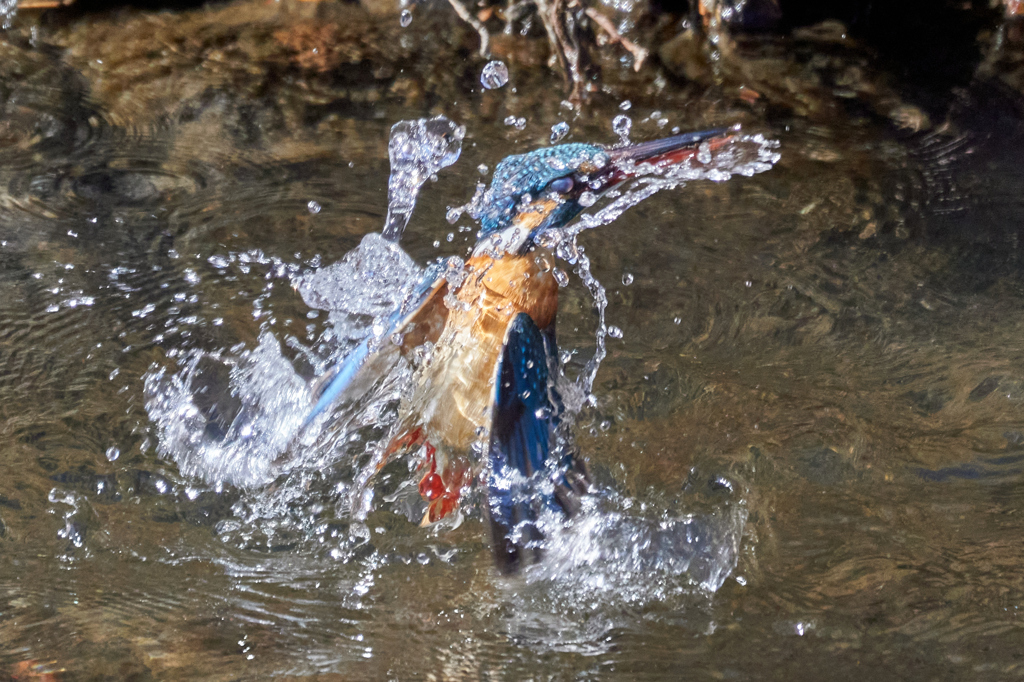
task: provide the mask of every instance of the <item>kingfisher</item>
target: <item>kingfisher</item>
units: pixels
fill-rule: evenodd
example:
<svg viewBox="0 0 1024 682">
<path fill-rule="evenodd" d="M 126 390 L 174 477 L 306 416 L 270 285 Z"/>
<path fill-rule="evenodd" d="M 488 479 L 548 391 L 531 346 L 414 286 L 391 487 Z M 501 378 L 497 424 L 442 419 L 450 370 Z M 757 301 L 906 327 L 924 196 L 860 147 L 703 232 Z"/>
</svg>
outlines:
<svg viewBox="0 0 1024 682">
<path fill-rule="evenodd" d="M 490 186 L 473 203 L 470 213 L 480 224 L 479 238 L 464 266 L 455 274 L 441 260 L 429 269 L 385 325 L 387 333 L 366 339 L 327 373 L 324 388 L 305 422 L 307 426 L 338 400 L 354 401 L 399 357 L 427 347 L 413 376 L 412 387 L 399 403 L 398 424 L 380 466 L 392 455 L 419 450 L 423 456 L 418 490 L 426 504 L 423 525 L 439 521 L 457 508 L 462 491 L 484 469 L 487 505 L 497 566 L 502 573 L 513 573 L 539 559 L 542 533 L 537 520 L 545 509 L 570 517 L 580 509 L 580 498 L 589 488 L 589 479 L 582 459 L 557 436 L 564 407 L 552 380 L 559 367 L 555 331 L 559 286 L 555 272 L 555 256 L 543 234 L 565 226 L 603 193 L 633 177 L 686 162 L 703 148 L 720 146 L 732 136 L 728 129 L 713 129 L 611 148 L 585 143 L 562 144 L 507 157 L 496 166 Z"/>
</svg>

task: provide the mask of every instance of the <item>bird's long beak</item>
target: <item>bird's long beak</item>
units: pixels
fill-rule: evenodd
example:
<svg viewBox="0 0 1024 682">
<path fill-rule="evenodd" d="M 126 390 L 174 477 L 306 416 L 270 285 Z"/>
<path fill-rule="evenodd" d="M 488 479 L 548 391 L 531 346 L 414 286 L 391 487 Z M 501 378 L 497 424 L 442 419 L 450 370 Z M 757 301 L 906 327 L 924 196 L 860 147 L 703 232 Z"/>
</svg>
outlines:
<svg viewBox="0 0 1024 682">
<path fill-rule="evenodd" d="M 681 134 L 666 138 L 649 141 L 606 150 L 611 161 L 595 175 L 602 176 L 611 184 L 632 178 L 650 172 L 650 166 L 661 167 L 677 165 L 697 155 L 701 145 L 706 142 L 713 151 L 729 140 L 737 130 L 733 128 L 717 128 L 708 130 Z"/>
</svg>

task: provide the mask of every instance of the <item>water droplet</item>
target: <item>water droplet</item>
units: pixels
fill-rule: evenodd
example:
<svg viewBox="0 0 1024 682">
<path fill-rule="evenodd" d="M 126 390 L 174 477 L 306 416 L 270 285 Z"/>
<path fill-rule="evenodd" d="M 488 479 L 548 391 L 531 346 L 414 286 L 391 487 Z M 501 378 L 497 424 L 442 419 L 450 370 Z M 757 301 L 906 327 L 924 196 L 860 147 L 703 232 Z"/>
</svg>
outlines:
<svg viewBox="0 0 1024 682">
<path fill-rule="evenodd" d="M 676 325 L 680 325 L 682 321 L 682 318 L 677 316 L 673 318 L 673 323 Z"/>
<path fill-rule="evenodd" d="M 519 130 L 525 129 L 526 123 L 526 117 L 517 117 L 513 115 L 508 115 L 503 121 L 505 125 L 512 126 Z"/>
<path fill-rule="evenodd" d="M 697 156 L 696 157 L 701 164 L 709 164 L 712 159 L 710 145 L 706 142 L 699 144 Z"/>
<path fill-rule="evenodd" d="M 632 125 L 632 120 L 627 115 L 618 115 L 613 119 L 612 126 L 614 132 L 618 135 L 623 143 L 628 142 L 628 140 Z"/>
<path fill-rule="evenodd" d="M 579 197 L 577 201 L 582 207 L 586 208 L 592 206 L 597 200 L 597 196 L 592 192 L 588 191 L 584 191 Z"/>
<path fill-rule="evenodd" d="M 509 78 L 508 69 L 504 62 L 497 59 L 486 64 L 482 71 L 480 79 L 483 87 L 490 90 L 500 88 L 508 82 Z"/>
<path fill-rule="evenodd" d="M 311 199 L 307 204 L 307 210 L 312 214 L 318 214 L 322 209 L 321 205 L 317 202 Z"/>
<path fill-rule="evenodd" d="M 619 110 L 626 111 L 630 109 L 632 105 L 631 101 L 627 99 L 627 100 L 622 101 L 619 106 Z"/>
<path fill-rule="evenodd" d="M 408 9 L 402 9 L 400 16 L 400 24 L 403 28 L 411 25 L 412 21 L 412 12 Z"/>
<path fill-rule="evenodd" d="M 446 219 L 449 224 L 454 224 L 458 221 L 461 216 L 463 212 L 462 207 L 456 207 L 452 208 L 449 208 L 446 214 Z"/>
<path fill-rule="evenodd" d="M 623 334 L 622 330 L 618 327 L 613 325 L 609 325 L 607 330 L 607 334 L 612 338 L 619 339 L 623 338 Z"/>
<path fill-rule="evenodd" d="M 556 281 L 560 287 L 564 287 L 568 286 L 569 282 L 569 278 L 565 271 L 560 268 L 556 268 L 552 270 L 552 274 Z"/>
<path fill-rule="evenodd" d="M 551 131 L 550 142 L 553 144 L 563 139 L 568 133 L 570 129 L 569 125 L 563 121 L 558 123 L 557 123 L 551 127 Z"/>
<path fill-rule="evenodd" d="M 632 284 L 634 280 L 634 276 L 629 273 L 624 273 L 622 277 L 622 281 L 623 285 L 628 286 Z"/>
<path fill-rule="evenodd" d="M 489 171 L 489 167 L 485 164 L 480 164 L 477 168 L 478 173 L 481 175 L 486 175 Z"/>
<path fill-rule="evenodd" d="M 115 446 L 111 446 L 106 450 L 105 454 L 107 459 L 111 462 L 115 461 L 119 458 L 120 454 L 119 448 Z"/>
</svg>

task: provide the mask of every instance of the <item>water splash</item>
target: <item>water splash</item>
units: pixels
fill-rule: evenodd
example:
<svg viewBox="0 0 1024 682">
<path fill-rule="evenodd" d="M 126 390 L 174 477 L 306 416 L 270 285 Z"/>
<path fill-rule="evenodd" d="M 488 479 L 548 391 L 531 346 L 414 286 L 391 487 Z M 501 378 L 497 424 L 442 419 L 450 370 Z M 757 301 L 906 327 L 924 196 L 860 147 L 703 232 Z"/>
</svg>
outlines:
<svg viewBox="0 0 1024 682">
<path fill-rule="evenodd" d="M 611 201 L 593 213 L 583 213 L 567 227 L 549 230 L 537 238 L 541 245 L 554 250 L 556 256 L 574 266 L 574 270 L 591 294 L 597 316 L 594 353 L 575 382 L 566 381 L 560 386 L 567 408 L 577 412 L 584 406 L 595 402 L 592 390 L 600 365 L 606 355 L 606 338 L 610 333 L 605 316 L 608 301 L 605 289 L 592 273 L 589 259 L 575 238 L 584 230 L 610 224 L 629 209 L 662 190 L 676 189 L 691 181 L 706 180 L 723 183 L 735 175 L 748 177 L 771 169 L 781 157 L 778 151 L 779 142 L 759 134 L 742 135 L 736 134 L 714 147 L 706 142 L 700 145 L 697 154 L 682 163 L 665 167 L 647 163 L 635 164 L 629 167 L 632 174 L 638 176 L 624 187 L 605 194 Z M 584 195 L 580 201 L 584 206 L 597 204 L 598 197 Z"/>
<path fill-rule="evenodd" d="M 433 118 L 399 122 L 392 127 L 388 150 L 391 164 L 391 172 L 388 183 L 388 211 L 383 233 L 384 238 L 394 242 L 399 242 L 409 221 L 420 189 L 427 180 L 441 169 L 451 165 L 459 158 L 466 127 L 456 124 L 442 114 Z"/>
<path fill-rule="evenodd" d="M 411 497 L 417 499 L 415 457 L 379 469 L 397 417 L 397 407 L 412 377 L 412 365 L 393 352 L 358 399 L 334 409 L 332 418 L 305 430 L 301 428 L 315 393 L 266 326 L 255 349 L 170 351 L 177 367 L 154 367 L 145 379 L 146 407 L 157 433 L 159 454 L 176 462 L 185 476 L 261 491 L 258 495 L 245 494 L 235 512 L 239 538 L 278 533 L 287 525 L 297 533 L 310 526 L 309 504 L 333 505 L 333 517 L 346 521 L 334 549 L 343 561 L 367 538 L 366 520 L 371 511 L 387 507 L 400 513 Z M 545 563 L 527 572 L 527 583 L 581 599 L 646 603 L 659 599 L 663 592 L 715 591 L 734 567 L 745 518 L 742 503 L 701 515 L 676 515 L 651 511 L 638 515 L 627 498 L 607 493 L 589 498 L 583 514 L 571 520 L 548 519 Z M 309 348 L 290 338 L 286 344 L 312 366 L 315 376 L 329 376 L 327 369 L 369 335 L 385 345 L 389 313 L 401 305 L 424 272 L 392 241 L 372 233 L 339 262 L 314 271 L 292 272 L 287 276 L 309 307 L 329 312 L 329 323 Z M 675 168 L 634 167 L 642 177 L 614 195 L 596 211 L 546 236 L 560 258 L 572 264 L 593 297 L 598 316 L 597 349 L 577 379 L 558 378 L 567 410 L 566 425 L 587 405 L 594 405 L 593 384 L 605 352 L 604 338 L 615 333 L 605 322 L 606 292 L 591 272 L 589 258 L 575 240 L 580 231 L 608 223 L 655 192 L 699 179 L 722 181 L 735 174 L 749 175 L 766 170 L 777 161 L 776 143 L 761 136 L 735 136 L 734 140 L 701 150 L 692 160 Z M 643 582 L 653 575 L 656 589 Z M 424 348 L 422 361 L 432 349 Z"/>
<path fill-rule="evenodd" d="M 185 476 L 201 479 L 215 485 L 225 483 L 250 488 L 268 484 L 284 471 L 284 453 L 300 428 L 312 396 L 308 386 L 282 354 L 279 342 L 270 333 L 263 333 L 256 349 L 232 353 L 189 351 L 178 357 L 178 371 L 170 375 L 164 367 L 154 368 L 145 376 L 146 409 L 157 430 L 157 450 L 164 458 L 175 461 Z"/>
<path fill-rule="evenodd" d="M 633 624 L 639 613 L 644 619 L 677 621 L 682 614 L 699 614 L 736 568 L 741 552 L 748 514 L 745 502 L 733 495 L 704 500 L 708 507 L 695 499 L 687 500 L 686 507 L 697 506 L 702 510 L 683 514 L 652 502 L 638 502 L 635 498 L 612 491 L 584 497 L 581 512 L 569 521 L 554 513 L 543 515 L 538 522 L 544 537 L 539 546 L 545 560 L 526 569 L 522 578 L 507 583 L 507 635 L 534 650 L 572 652 L 593 655 L 605 652 L 615 639 L 610 633 Z"/>
<path fill-rule="evenodd" d="M 781 157 L 778 151 L 780 143 L 761 134 L 746 135 L 737 133 L 716 146 L 706 142 L 702 143 L 693 157 L 679 164 L 664 166 L 647 163 L 634 164 L 626 167 L 635 178 L 625 188 L 609 192 L 606 196 L 613 200 L 596 212 L 583 214 L 568 226 L 546 232 L 544 238 L 556 245 L 584 230 L 599 227 L 613 222 L 627 210 L 660 191 L 676 189 L 691 181 L 708 180 L 714 182 L 724 182 L 736 175 L 748 177 L 770 170 Z"/>
<path fill-rule="evenodd" d="M 159 455 L 177 463 L 183 474 L 215 485 L 224 483 L 250 489 L 265 486 L 284 474 L 296 469 L 322 466 L 338 456 L 336 446 L 360 427 L 343 424 L 333 438 L 317 444 L 318 431 L 306 433 L 301 429 L 314 399 L 315 388 L 298 373 L 277 339 L 265 328 L 255 349 L 169 351 L 177 366 L 176 370 L 155 366 L 145 376 L 146 410 L 156 429 Z M 290 337 L 287 344 L 321 374 L 369 334 L 383 335 L 384 323 L 391 311 L 400 305 L 410 285 L 417 282 L 422 271 L 398 246 L 372 233 L 339 262 L 310 272 L 299 272 L 291 276 L 292 284 L 311 308 L 329 311 L 329 323 L 310 348 Z M 361 415 L 377 421 L 384 406 L 394 396 L 381 394 L 371 404 L 361 405 L 349 416 L 358 422 Z M 382 370 L 386 380 L 400 381 L 400 373 Z"/>
<path fill-rule="evenodd" d="M 638 511 L 631 499 L 610 493 L 586 498 L 581 513 L 567 522 L 550 516 L 543 520 L 545 535 L 545 561 L 529 568 L 526 574 L 528 583 L 557 587 L 563 598 L 600 597 L 603 602 L 639 605 L 661 602 L 694 589 L 709 593 L 717 591 L 735 568 L 747 517 L 746 507 L 741 503 L 726 503 L 710 513 L 674 515 L 665 510 Z"/>
<path fill-rule="evenodd" d="M 0 0 L 0 28 L 6 30 L 10 28 L 17 12 L 18 0 Z"/>
<path fill-rule="evenodd" d="M 329 312 L 335 338 L 344 340 L 357 341 L 364 337 L 375 321 L 382 321 L 402 303 L 403 286 L 421 276 L 421 269 L 398 245 L 375 233 L 366 234 L 358 246 L 343 257 L 341 261 L 297 276 L 293 280 L 293 285 L 309 307 Z"/>
<path fill-rule="evenodd" d="M 595 353 L 589 358 L 580 375 L 572 382 L 567 381 L 563 373 L 560 388 L 566 408 L 573 414 L 577 414 L 587 405 L 597 404 L 592 390 L 601 364 L 606 356 L 606 338 L 608 334 L 606 315 L 608 300 L 605 288 L 591 271 L 590 262 L 582 246 L 578 245 L 574 237 L 558 241 L 555 252 L 558 257 L 567 262 L 575 265 L 574 271 L 586 287 L 592 298 L 597 317 L 597 326 L 595 332 Z"/>
</svg>

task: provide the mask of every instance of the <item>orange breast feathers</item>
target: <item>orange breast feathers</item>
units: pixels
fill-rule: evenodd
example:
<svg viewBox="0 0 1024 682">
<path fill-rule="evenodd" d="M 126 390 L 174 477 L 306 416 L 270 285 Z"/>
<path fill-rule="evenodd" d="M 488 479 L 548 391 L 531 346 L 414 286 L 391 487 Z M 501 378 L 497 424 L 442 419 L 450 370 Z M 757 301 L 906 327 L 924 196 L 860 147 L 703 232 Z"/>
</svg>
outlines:
<svg viewBox="0 0 1024 682">
<path fill-rule="evenodd" d="M 500 308 L 506 311 L 508 322 L 516 314 L 525 311 L 542 330 L 553 322 L 557 309 L 558 285 L 552 273 L 555 259 L 549 250 L 537 249 L 524 256 L 506 255 L 496 260 L 484 255 L 472 257 L 467 264 L 471 279 L 477 280 L 474 288 L 468 280 L 460 290 L 458 298 L 468 302 L 477 296 L 481 308 Z M 463 298 L 463 291 L 469 296 Z"/>
<path fill-rule="evenodd" d="M 486 256 L 475 256 L 466 263 L 467 277 L 456 293 L 442 330 L 436 339 L 433 355 L 417 376 L 415 395 L 409 402 L 407 415 L 410 421 L 418 419 L 437 447 L 449 445 L 459 449 L 468 448 L 479 436 L 479 428 L 487 426 L 496 370 L 509 324 L 520 313 L 527 313 L 542 330 L 553 322 L 557 309 L 558 285 L 552 274 L 554 259 L 550 251 L 536 250 L 525 256 L 508 255 L 497 259 Z"/>
<path fill-rule="evenodd" d="M 439 335 L 430 339 L 435 345 L 430 358 L 416 373 L 412 395 L 400 407 L 400 434 L 417 434 L 412 440 L 399 436 L 400 444 L 425 443 L 436 465 L 446 495 L 456 497 L 466 469 L 471 466 L 467 456 L 472 445 L 484 435 L 488 427 L 496 373 L 508 326 L 518 313 L 527 313 L 542 330 L 553 322 L 557 308 L 558 285 L 552 274 L 554 259 L 550 252 L 538 249 L 525 256 L 509 255 L 496 259 L 486 256 L 472 257 L 466 265 L 467 277 L 457 291 Z"/>
</svg>

